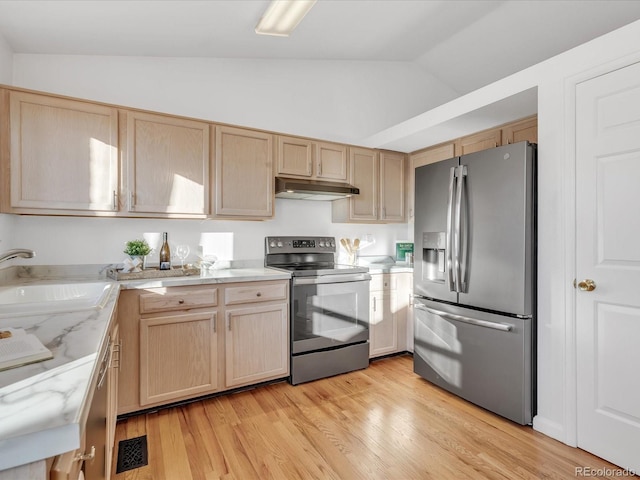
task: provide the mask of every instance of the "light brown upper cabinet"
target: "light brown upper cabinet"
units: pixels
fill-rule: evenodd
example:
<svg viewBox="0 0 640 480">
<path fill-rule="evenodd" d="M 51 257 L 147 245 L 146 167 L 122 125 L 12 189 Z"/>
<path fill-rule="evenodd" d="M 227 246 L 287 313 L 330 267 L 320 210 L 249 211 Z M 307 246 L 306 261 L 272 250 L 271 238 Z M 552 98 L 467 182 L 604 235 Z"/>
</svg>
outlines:
<svg viewBox="0 0 640 480">
<path fill-rule="evenodd" d="M 332 222 L 374 222 L 378 220 L 379 174 L 378 152 L 374 150 L 356 147 L 349 147 L 349 154 L 351 184 L 360 189 L 360 193 L 349 198 L 332 201 Z"/>
<path fill-rule="evenodd" d="M 3 146 L 3 152 L 10 151 L 10 180 L 4 182 L 5 197 L 2 210 L 15 213 L 29 213 L 98 214 L 95 212 L 113 212 L 117 211 L 118 177 L 118 109 L 91 103 L 19 91 L 2 91 L 4 104 L 9 103 L 9 146 Z M 1 134 L 7 139 L 6 123 Z M 6 106 L 2 114 L 6 116 Z"/>
<path fill-rule="evenodd" d="M 316 178 L 331 181 L 342 181 L 346 182 L 348 179 L 348 166 L 347 147 L 343 145 L 325 142 L 315 142 Z"/>
<path fill-rule="evenodd" d="M 350 222 L 373 223 L 392 223 L 405 221 L 405 188 L 404 190 L 406 156 L 401 153 L 380 151 L 357 147 L 349 147 L 349 153 L 350 175 L 351 183 L 360 189 L 360 194 L 332 202 L 332 221 L 340 223 Z"/>
<path fill-rule="evenodd" d="M 502 145 L 512 144 L 524 141 L 528 141 L 531 143 L 538 143 L 537 115 L 507 125 L 502 128 Z"/>
<path fill-rule="evenodd" d="M 307 177 L 312 177 L 313 171 L 313 141 L 301 138 L 282 136 L 277 136 L 277 169 L 276 173 L 279 175 Z"/>
<path fill-rule="evenodd" d="M 214 189 L 214 215 L 220 217 L 253 218 L 263 219 L 273 217 L 274 180 L 273 169 L 273 136 L 263 132 L 226 126 L 215 126 L 215 164 L 212 184 Z"/>
<path fill-rule="evenodd" d="M 396 152 L 381 151 L 379 155 L 380 171 L 380 201 L 379 216 L 380 220 L 387 222 L 397 222 L 401 223 L 405 221 L 405 193 L 406 155 Z"/>
<path fill-rule="evenodd" d="M 502 132 L 500 128 L 481 132 L 458 139 L 455 144 L 455 155 L 460 156 L 495 147 L 502 145 Z"/>
<path fill-rule="evenodd" d="M 126 111 L 126 155 L 127 171 L 126 184 L 128 195 L 126 202 L 126 210 L 133 213 L 154 214 L 165 214 L 161 216 L 205 216 L 209 211 L 208 185 L 210 156 L 209 124 L 176 117 L 132 111 Z"/>
<path fill-rule="evenodd" d="M 310 178 L 331 181 L 339 181 L 346 182 L 348 177 L 348 169 L 347 146 L 325 142 L 318 142 L 297 137 L 277 136 L 277 149 L 276 153 L 277 163 L 277 175 Z"/>
</svg>

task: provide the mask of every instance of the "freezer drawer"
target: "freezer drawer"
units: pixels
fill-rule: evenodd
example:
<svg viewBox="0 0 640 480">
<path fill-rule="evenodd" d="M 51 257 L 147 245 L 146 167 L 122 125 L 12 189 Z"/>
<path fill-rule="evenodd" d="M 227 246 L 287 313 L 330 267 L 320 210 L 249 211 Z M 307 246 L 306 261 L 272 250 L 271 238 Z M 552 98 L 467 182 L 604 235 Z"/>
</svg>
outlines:
<svg viewBox="0 0 640 480">
<path fill-rule="evenodd" d="M 426 300 L 417 300 L 414 308 L 414 372 L 429 381 L 471 402 L 520 424 L 530 424 L 532 420 L 535 370 L 532 355 L 532 334 L 533 320 L 506 317 Z"/>
</svg>

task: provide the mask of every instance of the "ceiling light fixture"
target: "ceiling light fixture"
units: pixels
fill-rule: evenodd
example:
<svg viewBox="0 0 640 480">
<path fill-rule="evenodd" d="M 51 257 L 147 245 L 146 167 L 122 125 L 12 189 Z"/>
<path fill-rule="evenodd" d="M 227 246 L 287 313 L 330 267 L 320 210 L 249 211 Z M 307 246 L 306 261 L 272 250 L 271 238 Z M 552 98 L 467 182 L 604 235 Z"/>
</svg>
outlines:
<svg viewBox="0 0 640 480">
<path fill-rule="evenodd" d="M 278 36 L 289 36 L 317 1 L 315 0 L 272 0 L 272 1 L 256 26 L 255 31 L 257 34 Z"/>
</svg>

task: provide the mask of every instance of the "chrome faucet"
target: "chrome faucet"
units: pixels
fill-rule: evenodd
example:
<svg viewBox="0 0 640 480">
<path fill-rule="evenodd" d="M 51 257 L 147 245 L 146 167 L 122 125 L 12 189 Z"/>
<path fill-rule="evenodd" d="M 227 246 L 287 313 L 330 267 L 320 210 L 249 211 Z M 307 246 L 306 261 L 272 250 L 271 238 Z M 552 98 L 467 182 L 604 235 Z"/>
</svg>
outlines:
<svg viewBox="0 0 640 480">
<path fill-rule="evenodd" d="M 0 253 L 0 263 L 16 258 L 32 258 L 35 256 L 35 252 L 33 250 L 25 249 L 13 249 L 2 253 Z"/>
</svg>

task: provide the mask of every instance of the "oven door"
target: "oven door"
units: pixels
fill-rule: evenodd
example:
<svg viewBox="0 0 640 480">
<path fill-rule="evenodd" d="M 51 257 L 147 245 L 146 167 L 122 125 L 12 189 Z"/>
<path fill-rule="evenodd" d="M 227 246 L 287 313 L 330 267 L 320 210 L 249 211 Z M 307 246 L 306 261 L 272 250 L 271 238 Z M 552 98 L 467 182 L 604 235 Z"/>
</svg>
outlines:
<svg viewBox="0 0 640 480">
<path fill-rule="evenodd" d="M 294 277 L 292 283 L 291 319 L 292 323 L 292 355 L 335 347 L 365 342 L 369 340 L 369 288 L 370 274 L 341 274 L 312 277 Z"/>
</svg>

